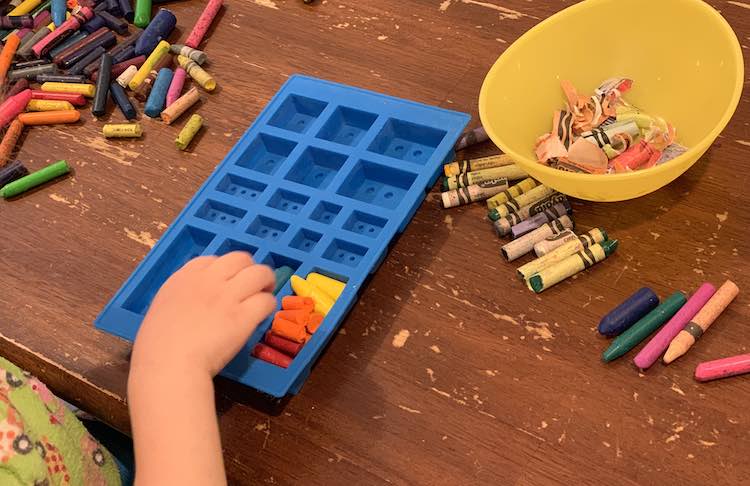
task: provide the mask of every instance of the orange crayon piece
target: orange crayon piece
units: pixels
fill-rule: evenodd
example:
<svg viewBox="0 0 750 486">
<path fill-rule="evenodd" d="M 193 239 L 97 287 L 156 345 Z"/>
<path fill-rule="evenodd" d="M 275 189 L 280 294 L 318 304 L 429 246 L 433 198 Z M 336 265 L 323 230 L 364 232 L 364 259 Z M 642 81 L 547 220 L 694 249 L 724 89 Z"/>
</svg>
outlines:
<svg viewBox="0 0 750 486">
<path fill-rule="evenodd" d="M 17 49 L 20 43 L 20 39 L 16 34 L 12 34 L 7 37 L 6 42 L 0 54 L 0 88 L 4 86 L 7 72 L 15 55 Z"/>
<path fill-rule="evenodd" d="M 62 111 L 32 112 L 19 114 L 17 119 L 25 125 L 31 126 L 38 125 L 48 125 L 57 124 L 76 123 L 80 118 L 80 112 L 77 110 L 66 110 Z"/>
<path fill-rule="evenodd" d="M 732 281 L 727 280 L 708 301 L 688 324 L 677 335 L 671 342 L 664 356 L 663 360 L 665 364 L 669 364 L 686 353 L 692 346 L 713 323 L 739 293 L 739 288 Z"/>
<path fill-rule="evenodd" d="M 23 130 L 24 124 L 16 118 L 11 123 L 0 143 L 0 168 L 6 165 L 10 159 L 10 157 Z"/>
<path fill-rule="evenodd" d="M 311 314 L 305 327 L 308 334 L 314 334 L 322 323 L 324 319 L 324 315 L 317 313 Z"/>
<path fill-rule="evenodd" d="M 275 317 L 297 323 L 297 324 L 304 327 L 307 323 L 311 314 L 312 313 L 300 308 L 299 310 L 283 310 L 276 313 Z"/>
<path fill-rule="evenodd" d="M 274 334 L 298 343 L 304 343 L 307 337 L 304 325 L 299 325 L 298 323 L 275 316 L 273 320 L 271 329 Z"/>
<path fill-rule="evenodd" d="M 282 309 L 287 310 L 306 310 L 312 312 L 314 308 L 314 301 L 311 297 L 291 296 L 286 296 L 282 298 Z"/>
</svg>

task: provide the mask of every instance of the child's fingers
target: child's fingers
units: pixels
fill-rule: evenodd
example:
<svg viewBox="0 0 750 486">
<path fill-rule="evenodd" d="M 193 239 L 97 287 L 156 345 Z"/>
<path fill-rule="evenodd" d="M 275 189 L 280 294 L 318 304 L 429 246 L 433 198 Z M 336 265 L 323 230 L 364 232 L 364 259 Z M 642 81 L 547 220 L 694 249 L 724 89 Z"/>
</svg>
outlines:
<svg viewBox="0 0 750 486">
<path fill-rule="evenodd" d="M 228 285 L 230 294 L 234 301 L 240 302 L 260 292 L 271 292 L 275 286 L 275 277 L 273 272 L 267 265 L 254 265 L 244 268 L 228 281 Z"/>
<path fill-rule="evenodd" d="M 247 337 L 256 328 L 258 324 L 271 314 L 276 309 L 276 299 L 271 293 L 265 292 L 261 292 L 249 297 L 240 304 L 240 312 L 243 317 L 243 321 L 247 326 Z"/>
<path fill-rule="evenodd" d="M 194 270 L 208 267 L 211 264 L 219 258 L 216 256 L 200 256 L 190 260 L 182 266 L 181 270 Z"/>
<path fill-rule="evenodd" d="M 250 266 L 254 263 L 250 254 L 246 252 L 234 251 L 220 257 L 212 263 L 211 270 L 214 272 L 221 278 L 228 281 L 230 279 L 243 269 Z"/>
</svg>

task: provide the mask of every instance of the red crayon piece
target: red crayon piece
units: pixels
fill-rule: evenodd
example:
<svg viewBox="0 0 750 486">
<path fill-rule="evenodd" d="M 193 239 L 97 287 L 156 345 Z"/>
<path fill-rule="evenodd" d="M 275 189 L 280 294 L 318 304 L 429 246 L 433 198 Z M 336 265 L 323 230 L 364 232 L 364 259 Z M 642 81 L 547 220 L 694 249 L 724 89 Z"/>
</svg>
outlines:
<svg viewBox="0 0 750 486">
<path fill-rule="evenodd" d="M 32 98 L 31 90 L 27 89 L 5 100 L 0 107 L 0 128 L 4 127 L 10 123 L 14 118 L 24 111 L 27 104 Z"/>
<path fill-rule="evenodd" d="M 702 382 L 749 373 L 750 373 L 750 354 L 743 354 L 721 359 L 701 363 L 696 367 L 695 374 L 695 379 Z"/>
<path fill-rule="evenodd" d="M 224 0 L 209 0 L 203 12 L 196 22 L 185 43 L 188 47 L 197 48 L 199 44 L 200 44 L 211 25 L 218 12 L 221 8 Z"/>
<path fill-rule="evenodd" d="M 275 349 L 293 357 L 297 355 L 303 346 L 303 343 L 297 343 L 295 342 L 276 335 L 272 331 L 267 331 L 264 337 L 264 343 L 269 346 L 273 347 Z"/>
<path fill-rule="evenodd" d="M 146 56 L 138 56 L 113 65 L 111 72 L 111 77 L 115 78 L 123 72 L 131 65 L 136 65 L 134 66 L 139 67 L 145 62 Z M 91 78 L 95 82 L 98 78 L 99 73 L 98 69 L 92 73 Z"/>
<path fill-rule="evenodd" d="M 44 100 L 48 100 L 67 101 L 76 106 L 82 106 L 86 105 L 86 100 L 85 96 L 81 94 L 71 93 L 49 92 L 38 90 L 31 90 L 31 99 Z"/>
<path fill-rule="evenodd" d="M 92 18 L 94 14 L 93 10 L 89 7 L 82 7 L 79 11 L 71 15 L 71 17 L 64 22 L 53 31 L 32 47 L 32 50 L 37 57 L 40 58 L 45 55 L 57 44 L 69 36 L 75 31 L 79 29 L 81 25 Z"/>
<path fill-rule="evenodd" d="M 252 353 L 253 356 L 259 359 L 283 368 L 287 368 L 292 362 L 292 358 L 284 354 L 269 346 L 259 343 L 254 346 Z"/>
</svg>

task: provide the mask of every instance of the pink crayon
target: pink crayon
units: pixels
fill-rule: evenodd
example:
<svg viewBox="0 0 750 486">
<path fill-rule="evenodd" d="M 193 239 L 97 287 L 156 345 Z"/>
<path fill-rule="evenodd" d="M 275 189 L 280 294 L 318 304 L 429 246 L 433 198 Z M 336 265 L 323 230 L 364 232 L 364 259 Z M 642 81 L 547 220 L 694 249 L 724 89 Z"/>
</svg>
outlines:
<svg viewBox="0 0 750 486">
<path fill-rule="evenodd" d="M 170 85 L 167 93 L 166 100 L 166 107 L 168 107 L 181 96 L 182 91 L 186 78 L 186 72 L 184 68 L 179 67 L 176 68 Z"/>
<path fill-rule="evenodd" d="M 715 287 L 711 284 L 706 282 L 702 284 L 689 300 L 686 303 L 661 329 L 635 357 L 633 360 L 636 366 L 642 369 L 648 369 L 659 357 L 667 348 L 672 340 L 691 320 L 713 295 L 716 291 Z"/>
<path fill-rule="evenodd" d="M 24 111 L 28 103 L 32 98 L 32 94 L 30 89 L 25 89 L 25 90 L 5 100 L 0 106 L 0 128 L 4 127 L 10 123 L 18 114 Z"/>
<path fill-rule="evenodd" d="M 184 44 L 192 48 L 197 48 L 203 39 L 218 12 L 223 4 L 223 0 L 209 0 L 206 7 L 197 21 Z"/>
<path fill-rule="evenodd" d="M 701 363 L 696 367 L 695 374 L 695 379 L 702 382 L 709 381 L 716 379 L 739 375 L 746 373 L 750 373 L 750 354 L 744 354 Z"/>
<path fill-rule="evenodd" d="M 91 19 L 94 13 L 92 9 L 88 7 L 83 7 L 77 12 L 72 14 L 70 18 L 65 21 L 54 30 L 33 46 L 32 50 L 37 57 L 40 58 L 47 54 L 48 51 L 68 37 L 75 31 L 79 29 L 81 25 Z"/>
</svg>

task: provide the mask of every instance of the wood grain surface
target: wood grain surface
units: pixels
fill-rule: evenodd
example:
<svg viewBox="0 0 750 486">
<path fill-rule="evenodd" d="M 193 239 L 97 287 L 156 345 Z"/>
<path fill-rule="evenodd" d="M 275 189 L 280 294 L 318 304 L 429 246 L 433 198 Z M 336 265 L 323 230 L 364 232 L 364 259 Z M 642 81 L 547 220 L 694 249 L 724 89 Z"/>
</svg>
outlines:
<svg viewBox="0 0 750 486">
<path fill-rule="evenodd" d="M 629 202 L 611 204 L 573 203 L 579 229 L 602 226 L 622 243 L 611 259 L 537 297 L 515 280 L 515 265 L 504 264 L 482 204 L 443 211 L 433 190 L 386 259 L 297 397 L 270 408 L 249 390 L 221 381 L 217 395 L 227 471 L 231 484 L 498 484 L 737 485 L 750 483 L 749 378 L 741 377 L 700 385 L 691 378 L 698 362 L 748 351 L 750 306 L 748 185 L 750 133 L 749 93 L 745 93 L 733 120 L 705 157 L 683 176 L 657 193 Z M 294 0 L 229 0 L 205 46 L 219 88 L 198 107 L 207 127 L 188 153 L 175 150 L 172 142 L 179 129 L 144 118 L 145 136 L 138 141 L 106 141 L 98 134 L 102 126 L 87 115 L 77 125 L 26 130 L 19 156 L 32 170 L 64 157 L 76 168 L 72 177 L 0 206 L 0 353 L 42 378 L 59 395 L 127 431 L 125 392 L 130 344 L 92 328 L 96 315 L 289 75 L 304 73 L 474 114 L 476 120 L 477 97 L 484 75 L 499 54 L 527 29 L 572 2 L 546 0 L 330 0 L 310 6 Z M 706 279 L 719 286 L 727 277 L 738 283 L 742 293 L 690 353 L 673 364 L 640 373 L 631 364 L 633 354 L 605 366 L 599 356 L 608 343 L 594 331 L 601 316 L 642 285 L 650 286 L 662 297 L 678 289 L 690 292 Z M 750 3 L 713 0 L 745 43 L 750 35 Z M 172 2 L 182 39 L 200 13 L 202 1 Z M 485 143 L 465 155 L 488 155 L 497 151 Z"/>
</svg>

